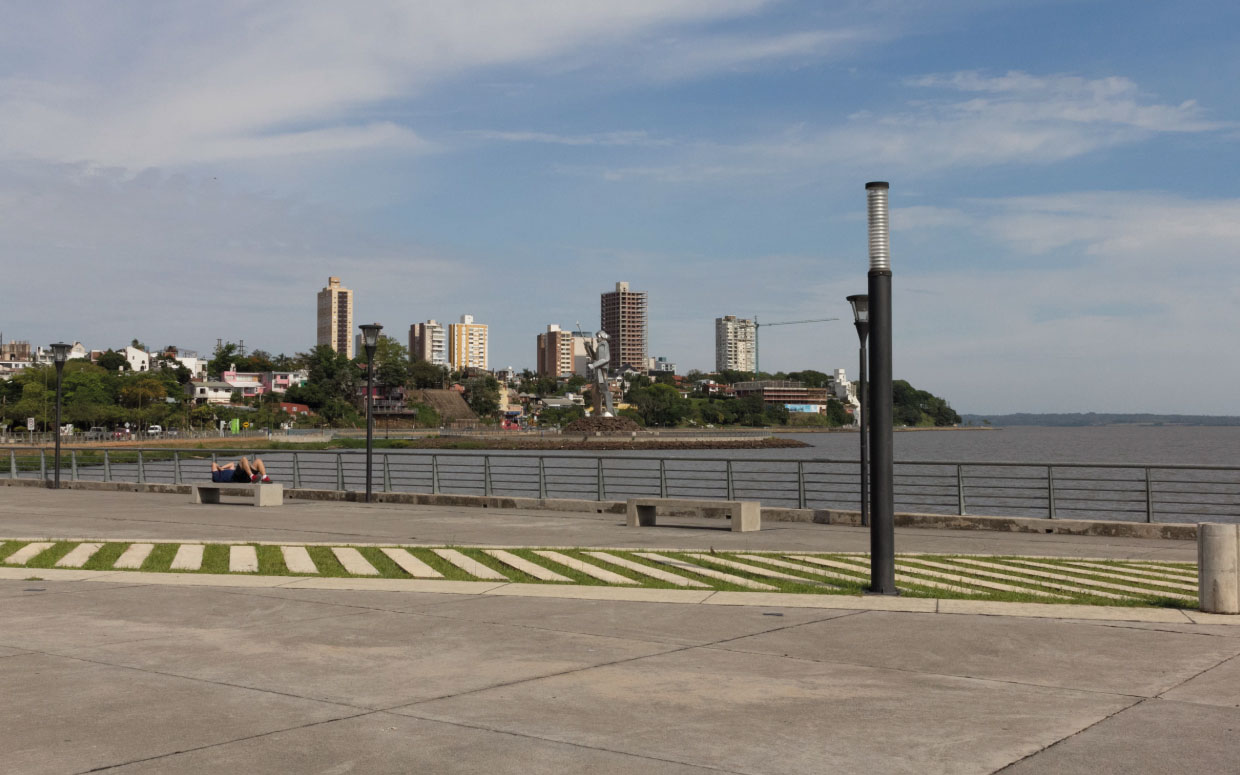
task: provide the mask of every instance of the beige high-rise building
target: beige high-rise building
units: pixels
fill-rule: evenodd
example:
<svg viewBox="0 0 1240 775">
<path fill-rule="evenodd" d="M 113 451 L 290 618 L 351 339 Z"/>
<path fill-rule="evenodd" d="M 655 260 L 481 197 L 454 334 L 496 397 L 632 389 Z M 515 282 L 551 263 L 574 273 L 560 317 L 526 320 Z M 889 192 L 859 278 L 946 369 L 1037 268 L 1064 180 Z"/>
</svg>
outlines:
<svg viewBox="0 0 1240 775">
<path fill-rule="evenodd" d="M 716 356 L 715 367 L 717 371 L 732 370 L 751 372 L 755 371 L 756 345 L 756 326 L 754 320 L 742 319 L 730 315 L 716 319 Z"/>
<path fill-rule="evenodd" d="M 549 376 L 557 378 L 576 376 L 588 376 L 587 364 L 589 360 L 586 347 L 588 342 L 593 347 L 596 343 L 595 338 L 580 332 L 564 331 L 556 324 L 549 324 L 545 333 L 537 334 L 537 375 L 542 376 Z"/>
<path fill-rule="evenodd" d="M 432 319 L 425 322 L 411 325 L 409 333 L 409 350 L 413 361 L 425 361 L 437 366 L 448 366 L 446 331 L 444 326 Z"/>
<path fill-rule="evenodd" d="M 488 361 L 488 327 L 484 324 L 475 323 L 472 315 L 462 315 L 459 323 L 453 323 L 448 325 L 448 357 L 452 370 L 459 371 L 469 368 L 487 369 Z"/>
<path fill-rule="evenodd" d="M 317 345 L 329 345 L 335 352 L 344 354 L 351 360 L 354 356 L 353 317 L 353 291 L 341 286 L 339 277 L 329 277 L 328 286 L 322 289 L 317 296 L 318 305 L 317 318 Z"/>
<path fill-rule="evenodd" d="M 616 282 L 616 291 L 601 294 L 601 329 L 607 333 L 610 339 L 610 367 L 612 374 L 619 374 L 623 366 L 630 366 L 638 370 L 644 370 L 647 359 L 647 292 L 630 291 L 628 282 Z"/>
</svg>

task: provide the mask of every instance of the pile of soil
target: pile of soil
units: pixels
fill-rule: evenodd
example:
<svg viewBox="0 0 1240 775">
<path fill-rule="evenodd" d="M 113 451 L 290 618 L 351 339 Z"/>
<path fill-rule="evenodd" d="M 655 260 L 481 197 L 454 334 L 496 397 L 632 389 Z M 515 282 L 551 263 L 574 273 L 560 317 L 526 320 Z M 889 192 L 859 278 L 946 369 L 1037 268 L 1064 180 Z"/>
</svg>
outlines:
<svg viewBox="0 0 1240 775">
<path fill-rule="evenodd" d="M 585 417 L 572 422 L 563 428 L 563 433 L 630 433 L 641 430 L 641 426 L 629 418 L 621 417 Z"/>
</svg>

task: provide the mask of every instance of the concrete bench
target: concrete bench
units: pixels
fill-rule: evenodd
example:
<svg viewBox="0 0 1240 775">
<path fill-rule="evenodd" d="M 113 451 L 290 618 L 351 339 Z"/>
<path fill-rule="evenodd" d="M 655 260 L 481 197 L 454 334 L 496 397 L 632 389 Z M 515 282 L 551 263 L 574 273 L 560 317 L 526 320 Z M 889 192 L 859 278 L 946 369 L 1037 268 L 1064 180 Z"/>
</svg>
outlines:
<svg viewBox="0 0 1240 775">
<path fill-rule="evenodd" d="M 233 483 L 206 483 L 191 485 L 191 502 L 195 504 L 216 504 L 221 503 L 221 493 L 228 490 L 228 494 L 248 494 L 253 496 L 254 505 L 258 507 L 283 505 L 283 485 L 279 483 L 255 484 Z"/>
<path fill-rule="evenodd" d="M 656 522 L 656 513 L 659 508 L 672 508 L 682 510 L 692 510 L 700 514 L 706 510 L 722 510 L 727 512 L 731 520 L 731 531 L 736 532 L 746 532 L 759 531 L 761 527 L 761 511 L 759 501 L 723 501 L 717 500 L 649 497 L 627 499 L 627 527 L 654 526 Z"/>
</svg>

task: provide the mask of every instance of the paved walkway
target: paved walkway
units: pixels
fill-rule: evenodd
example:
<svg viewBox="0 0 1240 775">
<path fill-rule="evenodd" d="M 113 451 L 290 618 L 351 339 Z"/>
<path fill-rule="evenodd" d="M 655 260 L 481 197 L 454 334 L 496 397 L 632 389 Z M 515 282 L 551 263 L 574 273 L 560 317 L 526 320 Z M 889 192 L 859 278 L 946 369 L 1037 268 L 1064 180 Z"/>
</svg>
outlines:
<svg viewBox="0 0 1240 775">
<path fill-rule="evenodd" d="M 683 604 L 329 588 L 334 583 L 389 585 L 390 579 L 288 579 L 283 586 L 204 586 L 213 575 L 154 574 L 186 581 L 174 586 L 116 570 L 112 584 L 67 580 L 88 571 L 48 568 L 40 581 L 0 579 L 0 729 L 0 769 L 17 773 L 424 772 L 709 774 L 864 773 L 1234 773 L 1240 750 L 1240 626 L 1183 621 L 1129 622 L 1069 618 L 1083 606 L 1041 619 L 986 614 L 813 608 Z M 823 552 L 865 548 L 861 531 L 810 525 L 745 534 L 668 529 L 626 530 L 612 517 L 293 503 L 281 509 L 188 506 L 181 497 L 0 489 L 0 534 L 77 538 L 365 543 L 648 545 L 704 549 L 704 545 Z M 1192 547 L 1160 542 L 900 531 L 898 548 L 1192 560 Z"/>
</svg>

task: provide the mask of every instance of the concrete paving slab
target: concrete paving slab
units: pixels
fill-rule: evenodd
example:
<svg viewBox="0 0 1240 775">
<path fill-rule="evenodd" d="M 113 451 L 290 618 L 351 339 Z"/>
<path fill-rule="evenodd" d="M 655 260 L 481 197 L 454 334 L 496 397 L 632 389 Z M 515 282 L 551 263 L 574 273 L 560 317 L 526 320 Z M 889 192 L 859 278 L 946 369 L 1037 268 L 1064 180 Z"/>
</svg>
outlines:
<svg viewBox="0 0 1240 775">
<path fill-rule="evenodd" d="M 1122 773 L 1126 775 L 1163 775 L 1167 773 L 1192 773 L 1196 775 L 1234 775 L 1240 760 L 1240 710 L 1196 705 L 1160 700 L 1147 700 L 1001 771 L 1005 775 L 1031 775 L 1045 773 L 1060 775 L 1098 775 L 1102 773 Z"/>
<path fill-rule="evenodd" d="M 259 569 L 256 547 L 248 545 L 236 545 L 229 548 L 229 571 L 233 573 L 257 573 Z"/>
<path fill-rule="evenodd" d="M 30 568 L 19 567 L 15 568 L 0 568 L 0 580 L 10 580 L 21 581 L 36 578 L 40 580 L 66 582 L 87 580 L 109 575 L 107 572 L 89 571 L 49 568 Z"/>
<path fill-rule="evenodd" d="M 664 565 L 722 581 L 749 589 L 764 591 L 772 591 L 777 590 L 774 586 L 678 559 L 660 554 L 647 552 L 637 552 L 636 556 Z"/>
<path fill-rule="evenodd" d="M 705 583 L 676 574 L 629 560 L 611 553 L 598 551 L 588 551 L 586 555 L 625 569 L 633 571 L 638 574 L 673 584 L 680 587 L 709 588 Z"/>
<path fill-rule="evenodd" d="M 354 590 L 301 588 L 285 586 L 276 588 L 256 589 L 232 589 L 228 593 L 319 603 L 344 609 L 366 609 L 398 612 L 428 610 L 440 605 L 459 602 L 467 596 L 451 593 L 416 592 L 407 590 L 392 591 L 378 590 Z"/>
<path fill-rule="evenodd" d="M 1240 708 L 1240 658 L 1233 658 L 1173 688 L 1161 695 L 1164 699 L 1236 708 Z"/>
<path fill-rule="evenodd" d="M 754 574 L 759 576 L 812 585 L 822 585 L 826 582 L 810 579 L 774 570 L 763 566 L 748 564 L 709 554 L 688 554 L 689 558 L 696 562 L 711 562 L 721 566 Z"/>
<path fill-rule="evenodd" d="M 488 596 L 455 602 L 426 609 L 429 615 L 482 622 L 500 623 L 593 635 L 688 645 L 699 645 L 852 613 L 845 611 L 826 611 L 804 610 L 779 606 L 753 607 L 741 612 L 699 605 L 655 604 L 648 602 L 609 601 L 603 602 L 584 599 L 525 599 L 516 607 L 510 600 Z M 641 590 L 697 595 L 709 594 L 679 590 Z"/>
<path fill-rule="evenodd" d="M 173 570 L 195 571 L 201 568 L 205 546 L 201 544 L 182 544 L 178 549 L 169 567 Z"/>
<path fill-rule="evenodd" d="M 1192 610 L 1183 611 L 1189 619 L 1195 623 L 1220 625 L 1225 626 L 1240 626 L 1240 615 L 1231 615 L 1215 614 Z"/>
<path fill-rule="evenodd" d="M 12 565 L 24 565 L 39 554 L 53 546 L 52 542 L 32 542 L 14 552 L 4 559 L 4 563 Z"/>
<path fill-rule="evenodd" d="M 1197 590 L 1197 580 L 1195 576 L 1191 578 L 1182 577 L 1178 578 L 1155 572 L 1091 562 L 1067 562 L 1063 566 L 1089 571 L 1100 571 L 1102 575 L 1119 580 L 1140 582 L 1156 586 L 1163 586 L 1195 594 Z"/>
<path fill-rule="evenodd" d="M 71 568 L 80 568 L 104 545 L 101 543 L 89 542 L 85 542 L 80 544 L 72 549 L 56 563 L 56 567 Z"/>
<path fill-rule="evenodd" d="M 131 569 L 136 570 L 142 567 L 143 564 L 154 548 L 154 544 L 148 543 L 134 543 L 129 546 L 120 556 L 114 564 L 113 567 L 117 569 Z"/>
<path fill-rule="evenodd" d="M 280 732 L 113 769 L 117 775 L 137 775 L 174 772 L 180 775 L 217 775 L 222 772 L 251 773 L 366 773 L 370 775 L 407 775 L 411 773 L 596 773 L 603 775 L 720 775 L 718 770 L 693 767 L 642 757 L 389 714 L 380 714 Z"/>
<path fill-rule="evenodd" d="M 1036 583 L 1043 587 L 1078 594 L 1086 594 L 1117 601 L 1130 601 L 1131 597 L 1101 590 L 1088 588 L 1064 582 L 1049 580 L 1045 578 L 1031 579 L 1023 579 L 1013 571 L 985 570 L 972 566 L 963 568 L 958 565 L 951 565 L 947 563 L 931 563 L 920 559 L 918 563 L 936 565 L 968 571 L 972 575 L 1001 579 L 1023 583 Z"/>
<path fill-rule="evenodd" d="M 1068 583 L 1084 589 L 1093 590 L 1110 590 L 1126 594 L 1130 597 L 1136 595 L 1157 595 L 1195 600 L 1196 596 L 1170 590 L 1153 590 L 1135 586 L 1082 578 L 1053 570 L 1058 566 L 1031 561 L 1022 561 L 1020 565 L 1012 565 L 977 559 L 956 558 L 960 564 L 975 567 L 981 567 L 1012 572 L 1018 571 L 1025 575 Z"/>
<path fill-rule="evenodd" d="M 483 564 L 454 549 L 434 549 L 435 554 L 474 577 L 487 580 L 509 580 L 506 576 L 490 567 Z"/>
<path fill-rule="evenodd" d="M 29 654 L 0 659 L 0 685 L 5 686 L 5 701 L 0 704 L 0 758 L 6 771 L 26 775 L 86 771 L 354 714 L 353 709 L 314 701 L 41 654 Z"/>
<path fill-rule="evenodd" d="M 380 572 L 356 549 L 351 547 L 334 547 L 330 550 L 347 572 L 354 575 L 363 576 L 380 576 Z"/>
<path fill-rule="evenodd" d="M 627 585 L 634 585 L 639 582 L 595 565 L 583 561 L 577 558 L 552 550 L 541 550 L 534 553 L 583 574 L 610 584 Z"/>
<path fill-rule="evenodd" d="M 1231 639 L 1198 637 L 1167 632 L 1125 631 L 1033 619 L 1016 619 L 966 615 L 952 616 L 875 612 L 737 640 L 726 645 L 729 650 L 774 654 L 832 664 L 843 663 L 1089 691 L 1152 697 L 1240 652 L 1240 645 Z M 960 646 L 964 641 L 971 644 L 966 656 Z"/>
<path fill-rule="evenodd" d="M 382 553 L 394 562 L 403 570 L 415 578 L 442 579 L 443 575 L 438 571 L 428 565 L 405 549 L 385 547 L 381 549 Z"/>
<path fill-rule="evenodd" d="M 484 550 L 486 554 L 499 560 L 505 564 L 540 580 L 554 582 L 565 582 L 572 583 L 571 579 L 542 566 L 525 559 L 505 550 Z"/>
<path fill-rule="evenodd" d="M 286 567 L 291 573 L 306 574 L 318 574 L 319 570 L 304 546 L 281 546 L 281 552 Z"/>
<path fill-rule="evenodd" d="M 130 571 L 114 571 L 110 572 L 88 572 L 81 580 L 92 583 L 97 582 L 112 584 L 143 584 L 157 586 L 236 587 L 249 588 L 276 587 L 293 582 L 300 577 L 277 576 L 257 576 L 191 573 L 173 573 Z"/>
<path fill-rule="evenodd" d="M 408 613 L 365 611 L 351 615 L 243 628 L 224 628 L 204 631 L 194 638 L 175 637 L 146 639 L 136 648 L 123 645 L 83 649 L 74 653 L 90 659 L 210 681 L 227 683 L 370 708 L 385 707 L 508 683 L 666 651 L 673 646 L 496 624 L 476 623 Z"/>
<path fill-rule="evenodd" d="M 836 664 L 826 665 L 769 655 L 743 654 L 711 649 L 691 649 L 436 701 L 415 704 L 393 711 L 442 720 L 755 775 L 822 772 L 986 774 L 1086 727 L 1133 703 L 1132 699 L 1109 695 Z M 861 617 L 836 619 L 841 624 Z"/>
<path fill-rule="evenodd" d="M 278 624 L 354 613 L 349 609 L 294 600 L 221 594 L 212 590 L 170 586 L 150 587 L 127 587 L 108 585 L 89 585 L 92 592 L 72 595 L 34 595 L 0 598 L 0 619 L 6 623 L 0 630 L 0 644 L 12 647 L 56 651 L 153 638 L 179 637 L 193 639 L 204 631 Z M 181 613 L 189 611 L 195 615 L 188 617 Z"/>
</svg>

